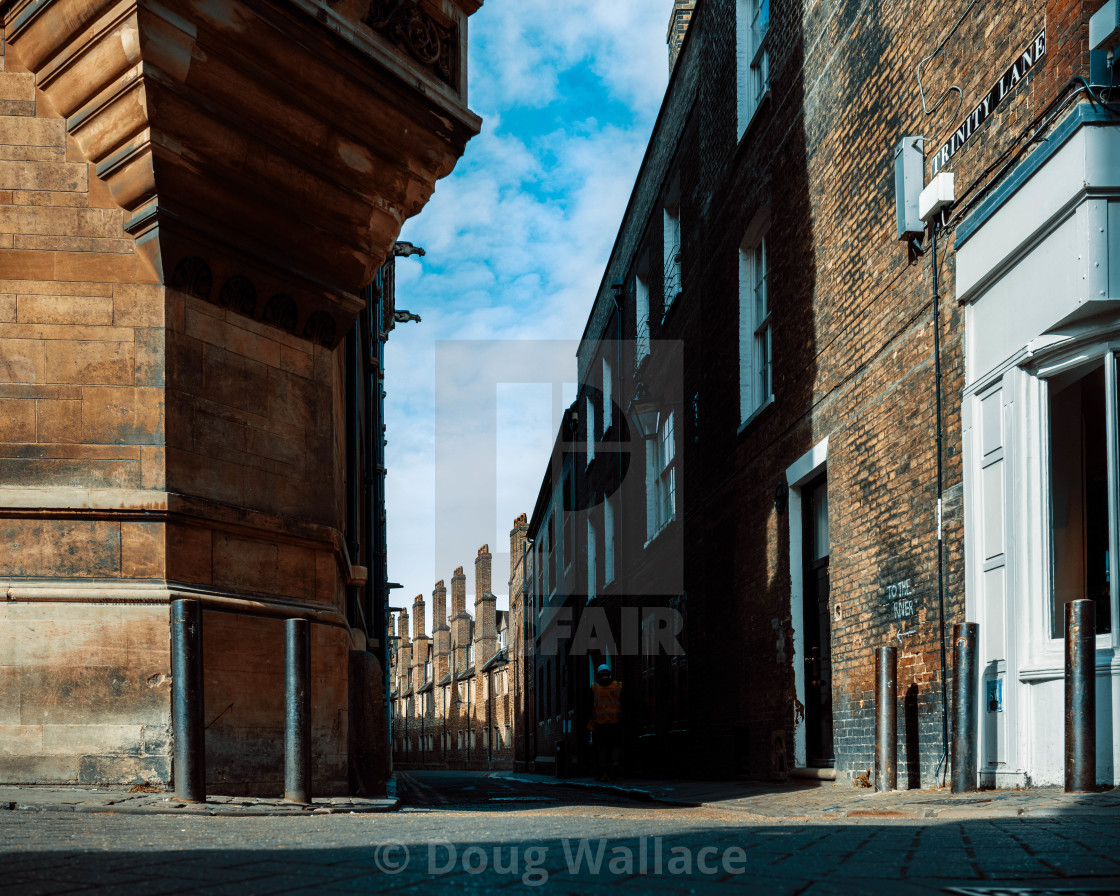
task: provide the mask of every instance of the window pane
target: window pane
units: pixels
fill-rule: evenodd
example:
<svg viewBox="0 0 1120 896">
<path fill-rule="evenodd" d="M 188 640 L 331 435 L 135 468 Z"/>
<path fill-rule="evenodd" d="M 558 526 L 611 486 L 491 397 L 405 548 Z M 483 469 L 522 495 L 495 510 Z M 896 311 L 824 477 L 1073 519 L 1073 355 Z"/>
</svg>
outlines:
<svg viewBox="0 0 1120 896">
<path fill-rule="evenodd" d="M 1064 605 L 1071 600 L 1089 598 L 1096 602 L 1097 632 L 1110 632 L 1108 549 L 1110 540 L 1108 502 L 1105 395 L 1103 366 L 1099 366 L 1069 384 L 1050 383 L 1051 507 L 1053 534 L 1052 638 L 1064 638 Z"/>
<path fill-rule="evenodd" d="M 768 398 L 772 391 L 771 374 L 771 328 L 767 326 L 756 336 L 756 356 L 758 365 L 759 394 L 758 398 L 760 402 Z"/>
<path fill-rule="evenodd" d="M 761 324 L 768 313 L 767 279 L 765 241 L 763 240 L 756 246 L 754 264 L 755 286 L 755 315 L 756 325 Z"/>
</svg>

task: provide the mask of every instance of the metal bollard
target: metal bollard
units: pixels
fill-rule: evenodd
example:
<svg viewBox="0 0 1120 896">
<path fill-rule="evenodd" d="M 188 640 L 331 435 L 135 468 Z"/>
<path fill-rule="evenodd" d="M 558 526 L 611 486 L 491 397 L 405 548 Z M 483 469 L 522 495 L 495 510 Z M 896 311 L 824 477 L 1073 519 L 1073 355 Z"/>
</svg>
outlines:
<svg viewBox="0 0 1120 896">
<path fill-rule="evenodd" d="M 1092 600 L 1082 599 L 1066 603 L 1065 664 L 1065 792 L 1092 791 L 1096 789 L 1095 684 L 1095 605 Z"/>
<path fill-rule="evenodd" d="M 875 651 L 876 671 L 876 695 L 875 788 L 879 792 L 897 790 L 897 656 L 896 647 L 882 646 Z"/>
<path fill-rule="evenodd" d="M 286 644 L 285 655 L 285 800 L 300 803 L 311 803 L 310 676 L 310 631 L 307 619 L 287 619 L 285 626 Z"/>
<path fill-rule="evenodd" d="M 954 625 L 953 636 L 954 647 L 953 700 L 951 727 L 951 792 L 971 792 L 978 790 L 978 759 L 977 755 L 978 715 L 977 699 L 978 681 L 977 653 L 979 624 L 966 622 Z"/>
<path fill-rule="evenodd" d="M 202 616 L 202 608 L 199 600 L 177 599 L 171 603 L 172 728 L 174 737 L 173 774 L 176 799 L 204 803 L 206 798 Z"/>
</svg>

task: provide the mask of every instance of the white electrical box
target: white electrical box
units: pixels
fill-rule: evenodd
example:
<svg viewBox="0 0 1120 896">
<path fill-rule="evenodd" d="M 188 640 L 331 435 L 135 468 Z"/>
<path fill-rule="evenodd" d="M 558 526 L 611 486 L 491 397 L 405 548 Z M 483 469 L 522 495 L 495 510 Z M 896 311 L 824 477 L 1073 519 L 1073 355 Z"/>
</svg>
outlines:
<svg viewBox="0 0 1120 896">
<path fill-rule="evenodd" d="M 1120 86 L 1120 6 L 1120 0 L 1108 0 L 1098 11 L 1091 16 L 1089 25 L 1090 81 L 1091 86 L 1110 88 Z"/>
<path fill-rule="evenodd" d="M 921 146 L 923 138 L 916 136 L 903 137 L 894 152 L 895 174 L 897 238 L 902 239 L 921 235 L 923 228 L 918 212 L 918 197 L 922 188 L 924 160 Z"/>
<path fill-rule="evenodd" d="M 919 216 L 924 223 L 928 224 L 933 217 L 952 204 L 955 199 L 954 174 L 950 172 L 942 172 L 937 174 L 921 192 L 919 199 Z"/>
<path fill-rule="evenodd" d="M 1120 42 L 1120 0 L 1110 0 L 1090 17 L 1089 40 L 1089 49 L 1107 51 L 1116 49 Z"/>
</svg>

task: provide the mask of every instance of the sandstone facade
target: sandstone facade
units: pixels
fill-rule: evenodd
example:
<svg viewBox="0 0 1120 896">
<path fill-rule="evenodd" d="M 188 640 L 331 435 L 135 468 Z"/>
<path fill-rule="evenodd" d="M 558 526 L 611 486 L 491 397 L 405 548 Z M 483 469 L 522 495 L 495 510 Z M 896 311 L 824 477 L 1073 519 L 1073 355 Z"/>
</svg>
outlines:
<svg viewBox="0 0 1120 896">
<path fill-rule="evenodd" d="M 379 346 L 392 327 L 391 250 L 404 218 L 417 213 L 479 125 L 465 105 L 466 17 L 479 6 L 474 1 L 411 10 L 443 42 L 454 67 L 430 67 L 418 61 L 400 27 L 358 4 L 233 2 L 207 7 L 79 2 L 0 5 L 0 578 L 0 779 L 12 782 L 169 782 L 171 769 L 169 600 L 186 597 L 204 603 L 207 768 L 213 788 L 272 793 L 282 777 L 283 618 L 300 615 L 312 621 L 314 789 L 340 793 L 348 784 L 348 653 L 368 648 L 383 653 L 384 576 L 370 583 L 383 524 L 364 485 L 382 438 L 377 402 Z"/>
</svg>

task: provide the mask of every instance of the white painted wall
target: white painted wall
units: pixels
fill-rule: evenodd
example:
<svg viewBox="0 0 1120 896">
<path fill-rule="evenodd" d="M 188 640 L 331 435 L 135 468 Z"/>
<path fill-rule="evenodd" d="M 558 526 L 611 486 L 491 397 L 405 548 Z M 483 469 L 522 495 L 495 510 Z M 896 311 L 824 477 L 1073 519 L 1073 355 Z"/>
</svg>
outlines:
<svg viewBox="0 0 1120 896">
<path fill-rule="evenodd" d="M 1064 783 L 1064 653 L 1062 640 L 1051 638 L 1050 599 L 1051 561 L 1047 378 L 1091 358 L 1120 352 L 1120 127 L 1085 126 L 1073 134 L 957 251 L 957 298 L 966 302 L 966 383 L 962 411 L 965 488 L 966 616 L 981 625 L 980 764 L 982 781 L 1000 786 Z M 1097 770 L 1100 783 L 1120 784 L 1120 593 L 1118 558 L 1112 557 L 1112 633 L 1097 639 Z M 1002 679 L 1004 712 L 988 713 L 985 681 Z M 1116 379 L 1110 384 L 1115 405 Z M 1113 451 L 1120 442 L 1113 432 Z"/>
</svg>

